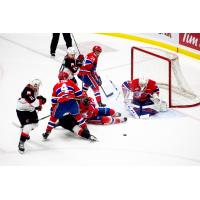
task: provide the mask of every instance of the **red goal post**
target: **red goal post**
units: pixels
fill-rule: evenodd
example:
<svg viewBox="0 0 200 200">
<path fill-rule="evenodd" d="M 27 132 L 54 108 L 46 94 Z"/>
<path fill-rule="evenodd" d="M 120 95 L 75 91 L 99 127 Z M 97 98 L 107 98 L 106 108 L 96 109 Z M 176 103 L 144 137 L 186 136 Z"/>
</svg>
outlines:
<svg viewBox="0 0 200 200">
<path fill-rule="evenodd" d="M 155 80 L 158 84 L 160 88 L 167 90 L 167 95 L 166 100 L 170 108 L 182 108 L 191 107 L 195 106 L 200 105 L 200 98 L 193 92 L 189 86 L 179 63 L 179 59 L 177 55 L 173 53 L 168 52 L 164 50 L 148 47 L 142 47 L 142 48 L 133 46 L 131 49 L 131 80 L 138 77 L 143 76 Z"/>
</svg>

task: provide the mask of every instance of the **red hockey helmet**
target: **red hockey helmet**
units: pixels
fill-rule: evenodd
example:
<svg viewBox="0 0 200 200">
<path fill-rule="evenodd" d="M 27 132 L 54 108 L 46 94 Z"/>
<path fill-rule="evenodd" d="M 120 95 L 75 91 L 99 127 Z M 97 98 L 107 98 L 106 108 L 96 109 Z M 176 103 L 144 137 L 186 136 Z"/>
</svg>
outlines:
<svg viewBox="0 0 200 200">
<path fill-rule="evenodd" d="M 96 45 L 96 46 L 93 47 L 93 52 L 95 52 L 96 51 L 101 53 L 102 52 L 102 48 L 101 47 Z"/>
<path fill-rule="evenodd" d="M 68 78 L 69 76 L 70 75 L 66 72 L 62 71 L 60 71 L 58 75 L 58 79 L 60 80 L 64 80 Z"/>
</svg>

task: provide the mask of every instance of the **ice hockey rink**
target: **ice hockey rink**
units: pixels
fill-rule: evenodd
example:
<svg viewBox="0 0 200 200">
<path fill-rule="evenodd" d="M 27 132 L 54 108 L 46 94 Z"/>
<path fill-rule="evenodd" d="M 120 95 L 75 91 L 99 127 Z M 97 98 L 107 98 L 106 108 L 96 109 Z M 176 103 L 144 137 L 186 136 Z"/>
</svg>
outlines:
<svg viewBox="0 0 200 200">
<path fill-rule="evenodd" d="M 113 87 L 114 96 L 106 98 L 102 92 L 103 101 L 110 107 L 114 108 L 128 118 L 127 122 L 122 124 L 102 126 L 98 125 L 89 125 L 90 132 L 98 138 L 100 142 L 92 143 L 74 136 L 67 131 L 62 129 L 55 129 L 50 136 L 48 141 L 43 141 L 41 135 L 45 130 L 48 120 L 48 118 L 39 122 L 39 127 L 34 130 L 31 134 L 31 139 L 26 142 L 26 151 L 23 155 L 19 154 L 17 150 L 20 134 L 20 129 L 14 126 L 12 122 L 19 123 L 17 118 L 15 109 L 17 100 L 20 96 L 21 91 L 29 81 L 35 78 L 41 79 L 43 85 L 40 89 L 40 93 L 47 98 L 47 102 L 44 106 L 43 110 L 39 113 L 39 118 L 49 115 L 51 93 L 54 85 L 57 81 L 57 74 L 66 51 L 63 38 L 61 34 L 55 58 L 50 57 L 49 50 L 51 38 L 51 34 L 0 34 L 0 86 L 1 96 L 0 101 L 1 109 L 0 122 L 1 120 L 0 135 L 0 165 L 57 165 L 80 166 L 108 166 L 163 165 L 200 165 L 200 111 L 199 106 L 191 108 L 183 108 L 171 109 L 167 112 L 161 113 L 149 119 L 134 119 L 124 105 L 121 91 L 118 97 L 118 92 Z M 91 48 L 94 44 L 102 45 L 104 51 L 100 56 L 97 70 L 105 81 L 112 80 L 120 91 L 122 82 L 130 79 L 130 50 L 132 46 L 146 47 L 150 45 L 129 40 L 115 38 L 97 34 L 80 34 L 74 33 L 75 37 L 81 52 L 85 54 L 89 52 Z M 187 71 L 189 66 L 188 76 L 193 77 L 199 77 L 200 73 L 200 61 L 183 55 L 178 55 L 181 62 Z M 194 78 L 196 88 L 200 88 L 200 79 Z M 90 91 L 91 96 L 93 96 L 92 92 Z"/>
</svg>

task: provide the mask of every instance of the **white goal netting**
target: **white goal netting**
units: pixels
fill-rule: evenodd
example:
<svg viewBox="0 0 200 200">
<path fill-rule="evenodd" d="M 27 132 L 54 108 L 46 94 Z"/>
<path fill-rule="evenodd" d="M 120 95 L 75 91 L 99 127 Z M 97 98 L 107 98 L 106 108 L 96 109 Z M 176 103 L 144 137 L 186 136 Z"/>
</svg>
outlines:
<svg viewBox="0 0 200 200">
<path fill-rule="evenodd" d="M 132 49 L 132 56 L 131 77 L 135 78 L 140 77 L 146 77 L 155 80 L 158 84 L 161 90 L 160 95 L 162 99 L 168 102 L 168 107 L 187 107 L 191 106 L 198 105 L 200 101 L 200 98 L 196 91 L 198 90 L 194 80 L 194 75 L 189 74 L 190 70 L 187 69 L 191 66 L 188 66 L 184 68 L 180 64 L 178 55 L 161 49 L 148 47 L 144 47 L 140 48 L 136 47 Z"/>
</svg>

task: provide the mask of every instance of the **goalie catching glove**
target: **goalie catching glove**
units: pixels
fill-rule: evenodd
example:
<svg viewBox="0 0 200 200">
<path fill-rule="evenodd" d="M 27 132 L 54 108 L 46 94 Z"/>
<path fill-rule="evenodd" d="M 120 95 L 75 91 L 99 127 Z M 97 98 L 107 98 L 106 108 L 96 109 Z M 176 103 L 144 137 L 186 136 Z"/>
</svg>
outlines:
<svg viewBox="0 0 200 200">
<path fill-rule="evenodd" d="M 154 104 L 156 108 L 158 111 L 163 112 L 167 111 L 168 107 L 167 108 L 167 103 L 164 101 L 160 100 L 160 99 L 156 93 L 155 92 L 152 96 L 151 100 Z"/>
</svg>

